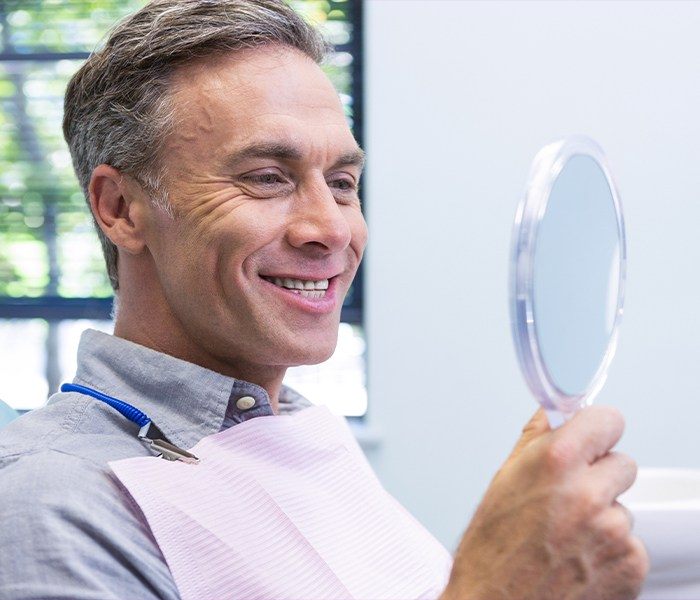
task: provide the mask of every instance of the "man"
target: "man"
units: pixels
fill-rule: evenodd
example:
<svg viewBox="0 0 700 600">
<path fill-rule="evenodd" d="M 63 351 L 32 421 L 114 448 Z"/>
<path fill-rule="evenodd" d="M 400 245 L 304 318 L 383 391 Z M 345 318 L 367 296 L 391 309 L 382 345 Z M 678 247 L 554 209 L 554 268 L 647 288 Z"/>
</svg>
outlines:
<svg viewBox="0 0 700 600">
<path fill-rule="evenodd" d="M 349 131 L 337 95 L 317 64 L 326 48 L 316 33 L 277 0 L 156 0 L 115 28 L 103 49 L 93 55 L 73 78 L 67 90 L 64 129 L 77 173 L 96 222 L 117 300 L 114 337 L 87 331 L 81 342 L 76 382 L 126 401 L 147 412 L 169 441 L 186 450 L 206 436 L 258 416 L 294 412 L 308 404 L 281 384 L 287 366 L 321 362 L 334 350 L 342 302 L 360 262 L 367 237 L 357 193 L 364 155 Z M 107 461 L 153 454 L 135 437 L 135 426 L 104 404 L 80 393 L 64 393 L 5 429 L 0 437 L 0 491 L 4 520 L 0 541 L 0 595 L 4 598 L 178 598 L 178 590 L 146 522 L 112 478 Z M 623 423 L 617 412 L 599 407 L 587 409 L 553 433 L 540 412 L 529 423 L 510 458 L 495 477 L 459 547 L 443 599 L 552 598 L 634 598 L 648 565 L 642 545 L 631 533 L 629 515 L 614 499 L 632 484 L 637 469 L 629 458 L 610 451 L 622 433 Z"/>
</svg>

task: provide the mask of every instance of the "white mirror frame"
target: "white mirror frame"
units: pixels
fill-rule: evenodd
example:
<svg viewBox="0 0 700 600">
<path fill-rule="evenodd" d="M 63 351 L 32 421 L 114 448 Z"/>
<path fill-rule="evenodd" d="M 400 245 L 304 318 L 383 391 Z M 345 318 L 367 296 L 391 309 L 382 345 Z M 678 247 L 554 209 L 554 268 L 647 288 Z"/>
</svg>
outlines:
<svg viewBox="0 0 700 600">
<path fill-rule="evenodd" d="M 510 302 L 512 331 L 519 362 L 528 386 L 547 412 L 551 424 L 554 428 L 567 420 L 579 409 L 589 404 L 604 385 L 610 363 L 614 357 L 623 310 L 626 269 L 626 249 L 624 221 L 620 199 L 604 154 L 596 142 L 584 136 L 572 136 L 546 146 L 537 154 L 533 162 L 525 194 L 517 209 L 513 231 L 510 282 Z M 611 192 L 617 221 L 617 229 L 620 246 L 619 280 L 617 302 L 612 330 L 604 356 L 598 369 L 585 390 L 577 395 L 567 394 L 556 386 L 545 364 L 538 342 L 535 319 L 534 300 L 534 262 L 538 229 L 546 211 L 553 185 L 566 163 L 575 155 L 585 155 L 595 160 L 604 174 Z"/>
</svg>

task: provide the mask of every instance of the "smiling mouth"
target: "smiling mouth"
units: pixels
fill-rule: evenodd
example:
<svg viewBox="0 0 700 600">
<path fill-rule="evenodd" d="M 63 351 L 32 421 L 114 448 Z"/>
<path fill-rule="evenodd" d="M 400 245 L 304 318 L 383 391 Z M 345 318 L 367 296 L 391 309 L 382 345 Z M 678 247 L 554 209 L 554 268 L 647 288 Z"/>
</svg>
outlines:
<svg viewBox="0 0 700 600">
<path fill-rule="evenodd" d="M 315 280 L 304 280 L 288 278 L 262 276 L 263 279 L 279 287 L 304 297 L 313 298 L 323 298 L 329 286 L 329 279 Z"/>
</svg>

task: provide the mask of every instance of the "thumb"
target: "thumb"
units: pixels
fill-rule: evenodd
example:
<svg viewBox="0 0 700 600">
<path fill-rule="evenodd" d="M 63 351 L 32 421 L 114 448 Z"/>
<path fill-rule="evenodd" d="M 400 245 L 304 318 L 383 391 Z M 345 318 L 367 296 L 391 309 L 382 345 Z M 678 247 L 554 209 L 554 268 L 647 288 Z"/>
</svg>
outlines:
<svg viewBox="0 0 700 600">
<path fill-rule="evenodd" d="M 516 444 L 511 453 L 511 458 L 516 456 L 523 451 L 526 446 L 530 444 L 533 440 L 550 431 L 549 423 L 544 409 L 540 408 L 523 428 L 521 437 Z"/>
</svg>

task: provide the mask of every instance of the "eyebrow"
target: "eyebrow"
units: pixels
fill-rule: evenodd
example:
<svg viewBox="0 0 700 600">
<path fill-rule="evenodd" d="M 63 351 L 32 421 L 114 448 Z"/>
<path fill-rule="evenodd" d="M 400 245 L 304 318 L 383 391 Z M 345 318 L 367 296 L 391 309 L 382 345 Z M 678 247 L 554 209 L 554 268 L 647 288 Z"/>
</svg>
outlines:
<svg viewBox="0 0 700 600">
<path fill-rule="evenodd" d="M 254 158 L 270 158 L 282 161 L 299 161 L 303 159 L 303 153 L 295 146 L 283 143 L 271 142 L 264 142 L 260 143 L 254 143 L 229 155 L 225 159 L 226 166 L 232 166 L 243 160 Z M 355 166 L 362 169 L 365 162 L 365 152 L 357 146 L 356 149 L 342 155 L 334 162 L 332 168 L 337 168 L 343 166 Z"/>
<path fill-rule="evenodd" d="M 365 162 L 365 152 L 358 146 L 355 150 L 343 155 L 334 163 L 333 168 L 336 168 L 342 166 L 353 166 L 357 167 L 361 170 L 364 166 Z"/>
</svg>

